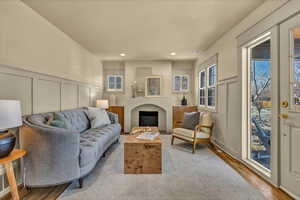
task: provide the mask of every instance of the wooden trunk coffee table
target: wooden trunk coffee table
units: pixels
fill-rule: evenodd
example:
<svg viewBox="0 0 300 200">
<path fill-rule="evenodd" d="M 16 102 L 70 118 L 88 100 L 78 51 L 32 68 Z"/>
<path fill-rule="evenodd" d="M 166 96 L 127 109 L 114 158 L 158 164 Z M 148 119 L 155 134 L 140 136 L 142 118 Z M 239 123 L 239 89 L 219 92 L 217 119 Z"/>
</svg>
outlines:
<svg viewBox="0 0 300 200">
<path fill-rule="evenodd" d="M 162 156 L 161 154 L 162 144 L 161 140 L 159 136 L 152 140 L 141 140 L 136 138 L 142 131 L 138 131 L 133 134 L 130 134 L 126 139 L 124 145 L 124 174 L 160 174 L 162 171 Z M 137 127 L 132 130 L 137 130 Z M 145 128 L 144 126 L 140 128 Z M 154 129 L 157 130 L 159 129 Z"/>
</svg>

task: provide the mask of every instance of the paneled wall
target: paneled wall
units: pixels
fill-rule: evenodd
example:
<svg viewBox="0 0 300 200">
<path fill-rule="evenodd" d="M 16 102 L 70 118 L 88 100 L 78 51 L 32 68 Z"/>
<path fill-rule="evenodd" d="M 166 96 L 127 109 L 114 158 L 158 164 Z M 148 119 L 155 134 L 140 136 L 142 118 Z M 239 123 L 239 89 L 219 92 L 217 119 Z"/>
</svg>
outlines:
<svg viewBox="0 0 300 200">
<path fill-rule="evenodd" d="M 102 97 L 102 90 L 100 86 L 97 86 L 55 77 L 27 71 L 0 65 L 0 99 L 16 99 L 21 101 L 22 110 L 22 114 L 25 115 L 36 113 L 40 113 L 65 110 L 70 109 L 87 106 L 91 106 L 95 105 L 95 99 Z"/>
<path fill-rule="evenodd" d="M 242 142 L 241 127 L 241 97 L 238 79 L 237 77 L 233 77 L 233 78 L 218 82 L 217 103 L 217 109 L 214 116 L 216 123 L 212 140 L 218 145 L 228 152 L 236 157 L 240 158 L 241 154 L 241 140 Z"/>
</svg>

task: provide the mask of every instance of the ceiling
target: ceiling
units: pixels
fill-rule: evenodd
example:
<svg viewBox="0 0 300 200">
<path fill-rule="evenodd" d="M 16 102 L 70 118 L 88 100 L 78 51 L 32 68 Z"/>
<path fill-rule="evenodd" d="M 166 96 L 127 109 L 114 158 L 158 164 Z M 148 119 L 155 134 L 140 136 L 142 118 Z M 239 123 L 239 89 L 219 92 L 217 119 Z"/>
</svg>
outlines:
<svg viewBox="0 0 300 200">
<path fill-rule="evenodd" d="M 113 60 L 128 59 L 132 60 L 179 59 L 195 59 L 200 52 L 206 49 L 226 32 L 245 17 L 252 11 L 264 2 L 264 0 L 21 0 L 51 22 L 83 46 L 103 60 Z M 121 57 L 119 53 L 125 53 L 126 57 Z M 176 52 L 175 56 L 170 55 L 171 52 Z"/>
</svg>

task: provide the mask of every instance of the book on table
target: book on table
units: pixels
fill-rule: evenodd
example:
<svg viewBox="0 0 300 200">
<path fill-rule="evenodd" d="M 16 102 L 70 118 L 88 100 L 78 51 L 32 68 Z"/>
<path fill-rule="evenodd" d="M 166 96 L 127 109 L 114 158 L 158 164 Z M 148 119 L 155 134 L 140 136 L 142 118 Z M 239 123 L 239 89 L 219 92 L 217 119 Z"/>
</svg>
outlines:
<svg viewBox="0 0 300 200">
<path fill-rule="evenodd" d="M 144 132 L 142 133 L 136 137 L 137 139 L 146 140 L 154 140 L 158 135 L 159 137 L 159 133 L 157 132 Z"/>
</svg>

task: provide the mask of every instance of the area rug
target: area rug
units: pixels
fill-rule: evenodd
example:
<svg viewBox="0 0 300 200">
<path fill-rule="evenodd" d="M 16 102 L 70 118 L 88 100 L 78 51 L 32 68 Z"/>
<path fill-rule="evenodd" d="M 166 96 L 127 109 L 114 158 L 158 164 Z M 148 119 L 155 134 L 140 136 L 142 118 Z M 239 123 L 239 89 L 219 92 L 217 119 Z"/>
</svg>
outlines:
<svg viewBox="0 0 300 200">
<path fill-rule="evenodd" d="M 61 200 L 260 200 L 264 199 L 263 195 L 254 187 L 248 183 L 235 171 L 203 144 L 199 144 L 195 154 L 191 153 L 191 145 L 175 139 L 175 145 L 171 146 L 170 143 L 171 137 L 167 135 L 162 135 L 163 147 L 163 173 L 153 175 L 133 175 L 123 174 L 123 141 L 126 136 L 122 136 L 120 144 L 117 144 L 110 148 L 108 155 L 100 160 L 95 168 L 89 175 L 84 178 L 83 188 L 79 189 L 76 182 L 72 183 L 59 198 Z"/>
</svg>

